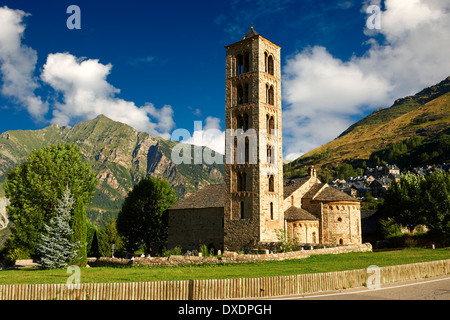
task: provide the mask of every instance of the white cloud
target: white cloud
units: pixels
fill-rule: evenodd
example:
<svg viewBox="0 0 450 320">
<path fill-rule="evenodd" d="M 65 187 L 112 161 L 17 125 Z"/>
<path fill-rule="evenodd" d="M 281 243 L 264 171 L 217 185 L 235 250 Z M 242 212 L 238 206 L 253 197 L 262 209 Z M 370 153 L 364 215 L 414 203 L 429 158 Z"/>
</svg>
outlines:
<svg viewBox="0 0 450 320">
<path fill-rule="evenodd" d="M 138 130 L 148 132 L 154 136 L 161 136 L 169 140 L 171 131 L 175 125 L 173 118 L 173 110 L 170 105 L 166 105 L 159 109 L 149 102 L 139 108 L 134 102 L 124 100 L 115 96 L 121 92 L 105 80 L 112 70 L 112 64 L 105 65 L 94 59 L 78 58 L 68 53 L 49 54 L 41 74 L 41 80 L 50 85 L 54 90 L 60 94 L 61 99 L 56 98 L 52 106 L 52 117 L 51 122 L 63 125 L 67 125 L 94 118 L 101 113 L 114 120 L 128 124 Z M 20 10 L 13 10 L 6 7 L 0 7 L 0 70 L 2 81 L 1 93 L 5 96 L 13 99 L 15 103 L 22 105 L 26 108 L 34 120 L 44 121 L 49 109 L 49 104 L 42 102 L 41 97 L 35 95 L 34 91 L 39 87 L 38 79 L 34 76 L 37 60 L 37 52 L 21 43 L 26 26 L 23 21 L 28 14 Z M 138 63 L 150 63 L 155 58 L 148 56 L 134 61 Z"/>
<path fill-rule="evenodd" d="M 284 152 L 288 158 L 304 153 L 333 139 L 351 124 L 350 117 L 380 107 L 388 107 L 398 98 L 413 94 L 446 78 L 450 73 L 450 5 L 446 0 L 413 0 L 409 1 L 395 0 L 385 0 L 385 11 L 381 11 L 381 29 L 377 30 L 384 38 L 384 42 L 378 43 L 373 37 L 367 41 L 368 49 L 361 57 L 354 56 L 346 62 L 336 58 L 325 48 L 318 46 L 307 49 L 289 58 L 283 70 L 283 100 L 286 105 L 283 115 Z M 374 35 L 374 29 L 365 34 Z"/>
<path fill-rule="evenodd" d="M 186 143 L 200 146 L 204 146 L 208 147 L 213 150 L 222 154 L 226 153 L 225 152 L 225 132 L 221 130 L 220 121 L 222 121 L 218 118 L 209 116 L 205 120 L 206 124 L 199 126 L 196 125 L 193 134 L 190 139 L 186 141 Z"/>
<path fill-rule="evenodd" d="M 126 101 L 115 96 L 121 91 L 108 83 L 106 79 L 112 68 L 111 64 L 104 65 L 95 59 L 80 59 L 68 53 L 57 53 L 48 55 L 40 78 L 62 94 L 62 102 L 55 102 L 52 122 L 62 125 L 68 125 L 71 121 L 91 119 L 102 113 L 111 119 L 125 123 L 140 131 L 145 131 L 154 136 L 170 137 L 169 131 L 174 127 L 172 106 L 167 105 L 160 109 L 155 108 L 154 104 L 148 103 L 141 107 L 136 106 L 134 102 Z"/>
<path fill-rule="evenodd" d="M 41 98 L 33 93 L 38 86 L 37 80 L 33 76 L 37 60 L 37 55 L 36 51 L 21 43 L 24 34 L 25 26 L 23 22 L 24 18 L 29 15 L 23 11 L 10 9 L 6 7 L 0 7 L 0 70 L 2 82 L 1 93 L 6 97 L 10 98 L 16 103 L 26 108 L 35 120 L 42 121 L 44 116 L 48 111 L 48 103 L 42 102 Z"/>
</svg>

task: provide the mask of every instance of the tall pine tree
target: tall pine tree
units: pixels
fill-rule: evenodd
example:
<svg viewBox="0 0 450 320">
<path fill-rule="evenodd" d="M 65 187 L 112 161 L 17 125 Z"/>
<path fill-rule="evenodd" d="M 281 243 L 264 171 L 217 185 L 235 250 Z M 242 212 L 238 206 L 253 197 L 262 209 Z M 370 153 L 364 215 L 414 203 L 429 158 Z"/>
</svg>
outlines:
<svg viewBox="0 0 450 320">
<path fill-rule="evenodd" d="M 72 225 L 73 234 L 72 235 L 72 243 L 79 243 L 80 247 L 78 251 L 78 255 L 72 263 L 79 266 L 87 266 L 87 246 L 86 248 L 87 240 L 87 230 L 86 213 L 83 198 L 79 197 L 75 203 L 73 212 Z"/>
<path fill-rule="evenodd" d="M 47 269 L 63 268 L 78 255 L 79 243 L 72 243 L 71 239 L 73 232 L 70 226 L 71 212 L 74 204 L 74 200 L 68 187 L 67 187 L 61 200 L 59 200 L 55 210 L 56 214 L 54 218 L 51 219 L 49 225 L 44 225 L 46 232 L 41 235 L 41 241 L 37 247 L 38 251 L 41 255 L 41 259 L 40 263 L 42 268 Z"/>
</svg>

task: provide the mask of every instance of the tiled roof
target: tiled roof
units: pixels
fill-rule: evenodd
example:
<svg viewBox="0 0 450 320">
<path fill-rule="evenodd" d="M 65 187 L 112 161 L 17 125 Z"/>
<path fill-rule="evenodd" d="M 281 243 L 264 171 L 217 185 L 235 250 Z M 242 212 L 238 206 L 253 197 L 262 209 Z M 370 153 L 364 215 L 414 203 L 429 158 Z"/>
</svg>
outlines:
<svg viewBox="0 0 450 320">
<path fill-rule="evenodd" d="M 305 194 L 303 198 L 309 199 L 313 199 L 317 194 L 324 186 L 326 184 L 322 183 L 316 183 L 318 184 L 314 184 Z"/>
<path fill-rule="evenodd" d="M 225 184 L 215 184 L 206 186 L 196 192 L 177 202 L 177 203 L 168 209 L 176 209 L 203 208 L 224 207 L 226 193 L 225 190 Z"/>
<path fill-rule="evenodd" d="M 310 179 L 310 176 L 305 176 L 307 177 L 303 177 L 294 179 L 284 179 L 284 184 L 283 188 L 284 192 L 284 199 L 285 199 L 290 196 L 290 195 L 304 184 Z"/>
<path fill-rule="evenodd" d="M 289 207 L 284 213 L 284 216 L 285 220 L 319 220 L 317 217 L 305 210 L 304 209 L 293 206 Z"/>
<path fill-rule="evenodd" d="M 356 199 L 345 193 L 335 189 L 329 186 L 327 186 L 321 190 L 314 198 L 314 200 L 325 201 L 349 201 L 358 202 L 360 201 Z"/>
</svg>

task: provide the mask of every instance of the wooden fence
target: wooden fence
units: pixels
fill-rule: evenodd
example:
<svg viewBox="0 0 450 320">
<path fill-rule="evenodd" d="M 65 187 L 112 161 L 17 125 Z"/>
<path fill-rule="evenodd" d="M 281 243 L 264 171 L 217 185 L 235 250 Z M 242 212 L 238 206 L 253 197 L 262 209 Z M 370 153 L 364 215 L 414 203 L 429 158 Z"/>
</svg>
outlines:
<svg viewBox="0 0 450 320">
<path fill-rule="evenodd" d="M 163 281 L 123 283 L 80 283 L 80 289 L 69 289 L 66 284 L 34 284 L 0 285 L 0 300 L 193 300 L 232 299 L 247 298 L 252 299 L 270 296 L 289 295 L 308 293 L 364 286 L 371 275 L 366 268 L 346 271 L 256 278 L 228 279 L 198 280 Z M 393 266 L 379 268 L 379 273 L 380 284 L 450 274 L 450 259 L 444 260 Z"/>
</svg>

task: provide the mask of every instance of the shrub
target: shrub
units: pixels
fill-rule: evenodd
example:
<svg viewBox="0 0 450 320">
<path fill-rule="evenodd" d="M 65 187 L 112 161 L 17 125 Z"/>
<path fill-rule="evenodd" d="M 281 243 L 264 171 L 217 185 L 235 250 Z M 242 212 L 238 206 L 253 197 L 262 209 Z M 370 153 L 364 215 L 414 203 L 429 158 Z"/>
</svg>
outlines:
<svg viewBox="0 0 450 320">
<path fill-rule="evenodd" d="M 179 246 L 177 246 L 171 249 L 167 249 L 164 247 L 162 251 L 163 258 L 164 257 L 168 257 L 172 255 L 181 255 L 182 253 L 182 248 Z"/>
<path fill-rule="evenodd" d="M 200 252 L 201 252 L 203 257 L 205 257 L 209 256 L 209 254 L 207 246 L 204 244 L 202 244 L 200 248 Z"/>
<path fill-rule="evenodd" d="M 26 249 L 18 248 L 12 248 L 5 254 L 4 261 L 5 266 L 10 267 L 14 266 L 17 259 L 18 260 L 23 259 L 27 259 L 31 258 L 29 253 Z"/>
</svg>

